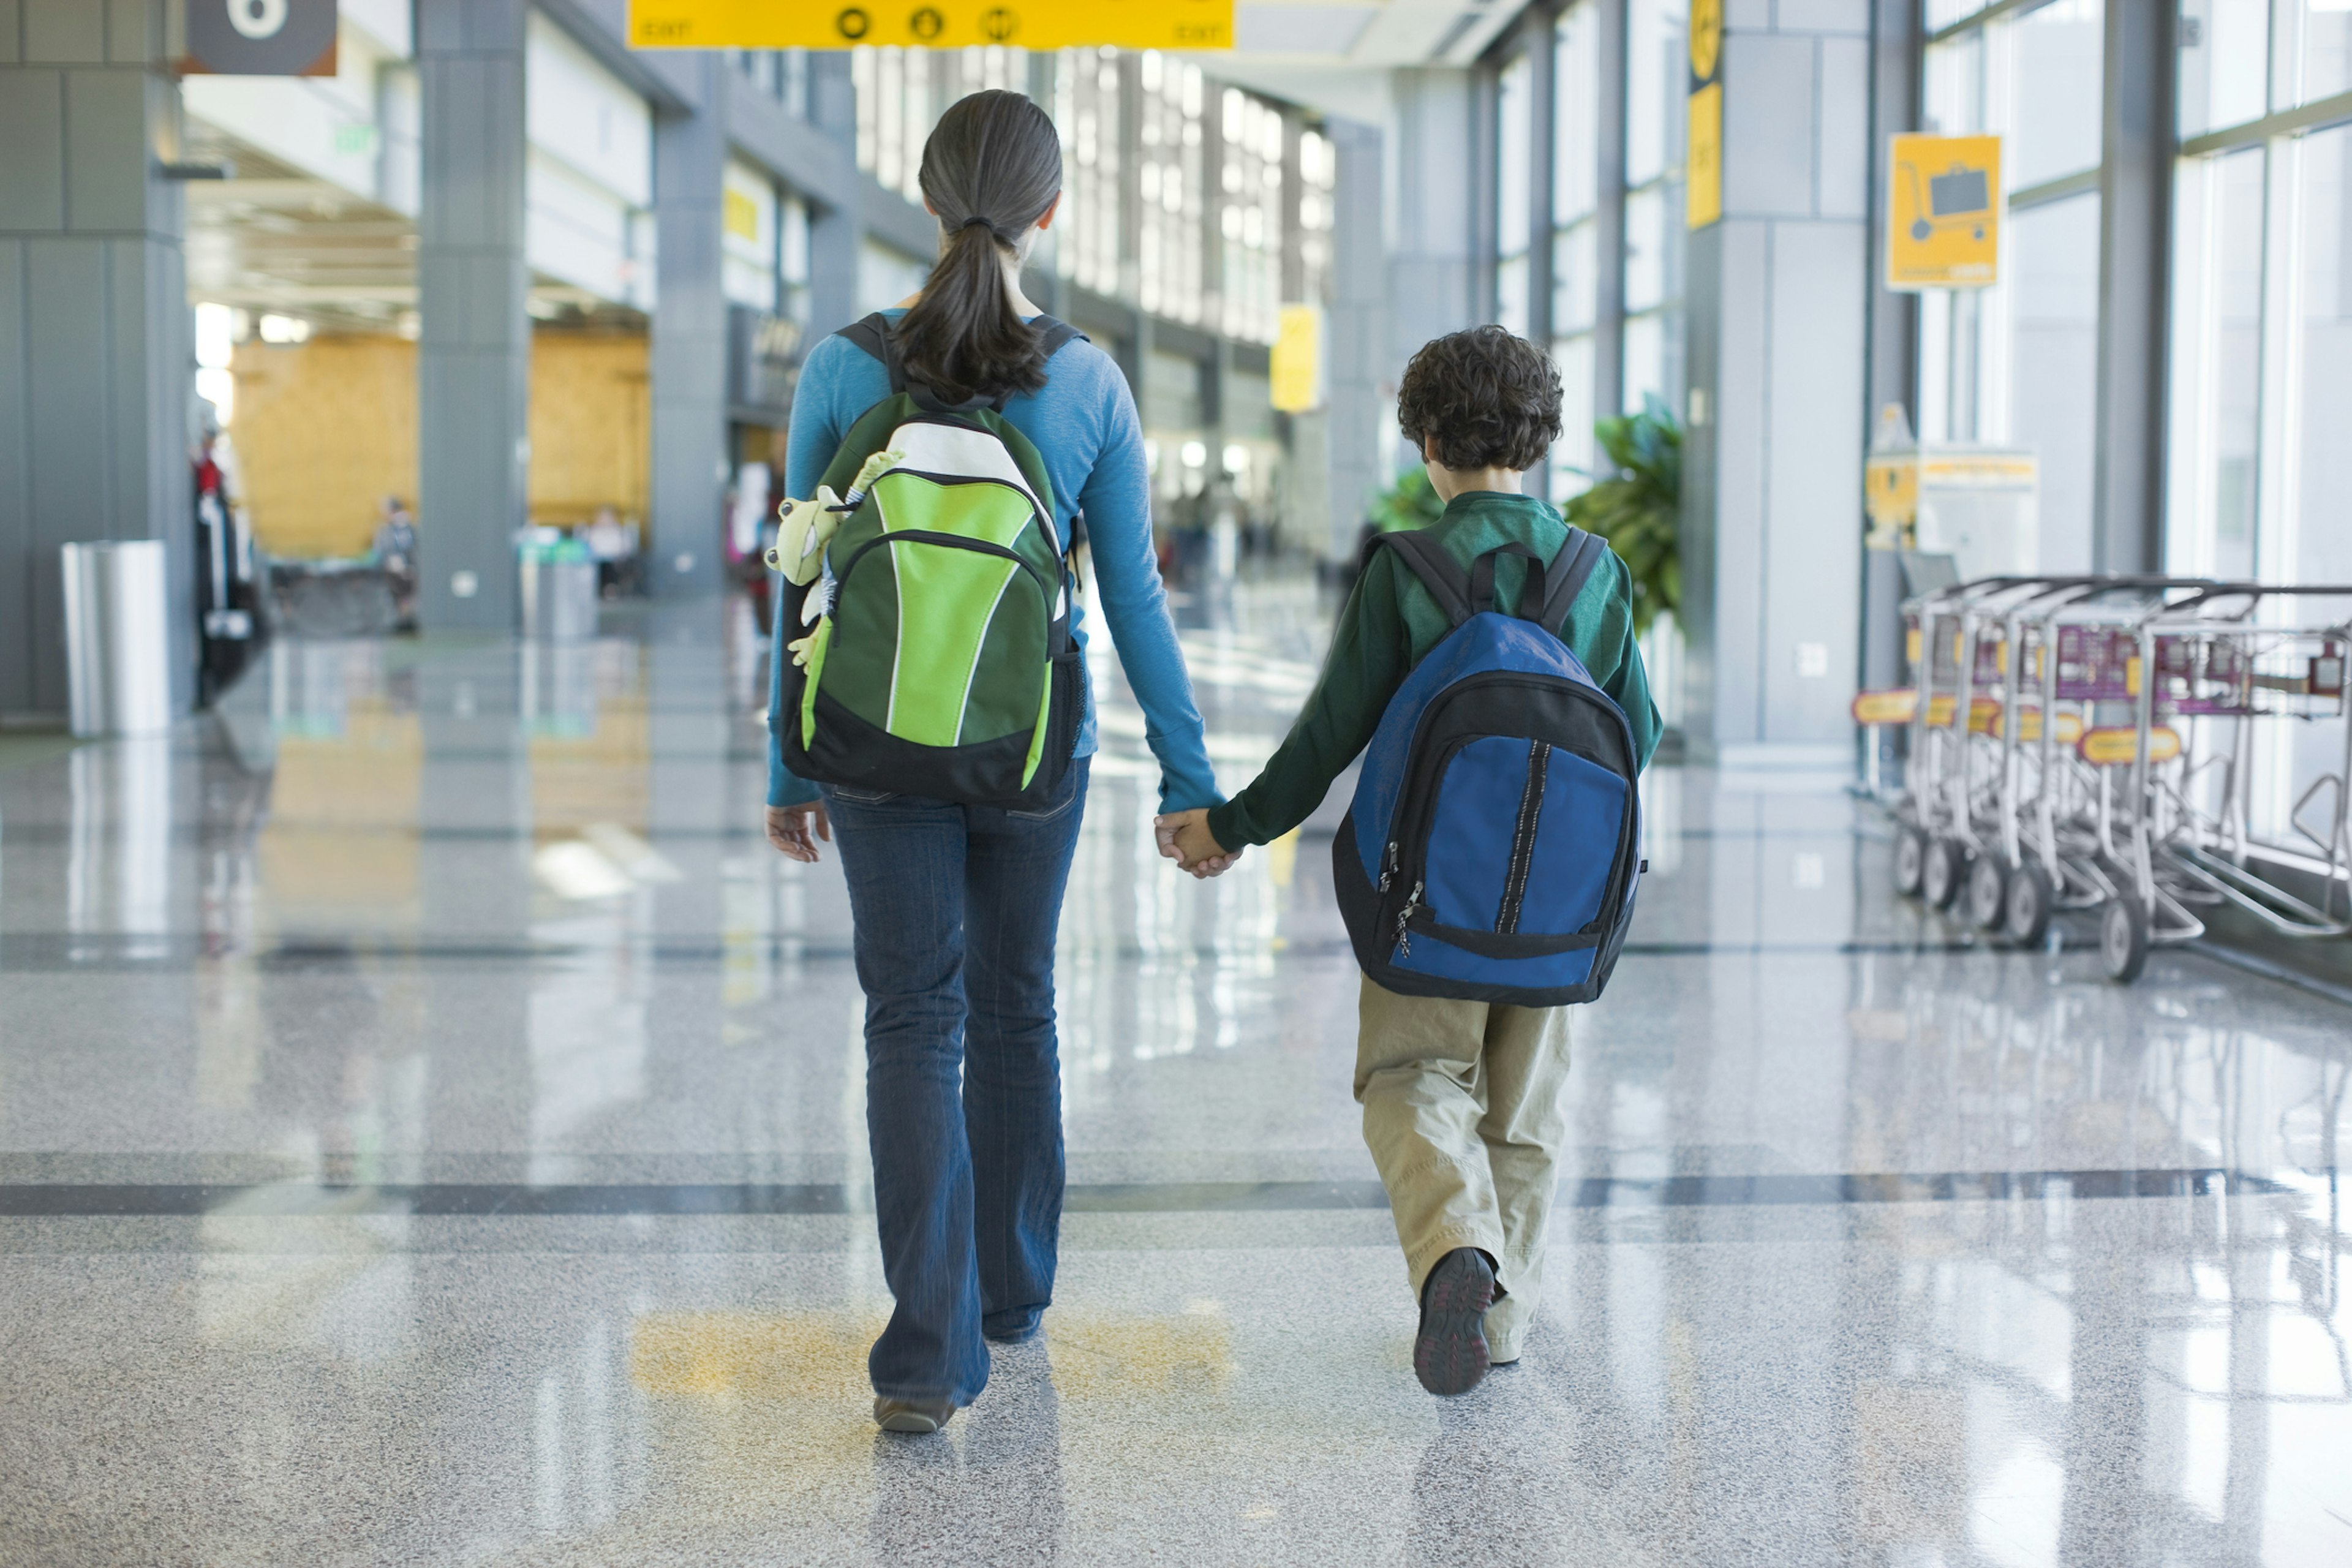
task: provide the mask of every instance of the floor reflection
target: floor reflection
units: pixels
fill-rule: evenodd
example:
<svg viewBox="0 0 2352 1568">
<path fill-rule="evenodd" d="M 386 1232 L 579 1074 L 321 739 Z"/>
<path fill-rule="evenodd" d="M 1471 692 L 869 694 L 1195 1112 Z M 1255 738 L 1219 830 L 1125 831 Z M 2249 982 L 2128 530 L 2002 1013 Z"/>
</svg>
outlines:
<svg viewBox="0 0 2352 1568">
<path fill-rule="evenodd" d="M 2352 1033 L 2337 1005 L 2173 949 L 2122 990 L 2078 947 L 2015 953 L 1889 897 L 1884 830 L 1822 782 L 1662 767 L 1643 781 L 1651 877 L 1618 984 L 1578 1019 L 1570 1171 L 1547 1303 L 1524 1361 L 1457 1405 L 1433 1405 L 1410 1379 L 1411 1309 L 1348 1092 L 1356 977 L 1328 886 L 1336 798 L 1298 835 L 1199 885 L 1155 856 L 1143 722 L 1110 659 L 1101 664 L 1103 746 L 1062 929 L 1060 1002 L 1072 1182 L 1060 1296 L 1043 1341 L 1000 1353 L 988 1394 L 936 1444 L 877 1439 L 866 1415 L 863 1352 L 888 1304 L 871 1237 L 858 996 L 837 869 L 785 863 L 761 842 L 762 652 L 740 605 L 616 611 L 591 643 L 278 643 L 222 711 L 161 742 L 92 745 L 0 773 L 0 1561 L 950 1561 L 2165 1564 L 2352 1562 L 2352 1390 L 2339 1171 Z M 1269 753 L 1314 675 L 1330 602 L 1304 578 L 1275 578 L 1186 608 L 1181 631 L 1228 788 Z"/>
</svg>

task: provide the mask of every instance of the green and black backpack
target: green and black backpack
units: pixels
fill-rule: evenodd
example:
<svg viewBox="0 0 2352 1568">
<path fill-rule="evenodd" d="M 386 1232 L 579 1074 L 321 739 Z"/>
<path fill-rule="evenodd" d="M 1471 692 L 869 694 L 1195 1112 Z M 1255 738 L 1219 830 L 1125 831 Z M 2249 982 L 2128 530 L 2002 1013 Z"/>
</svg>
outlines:
<svg viewBox="0 0 2352 1568">
<path fill-rule="evenodd" d="M 822 573 L 803 590 L 782 583 L 786 626 L 813 626 L 803 666 L 786 668 L 780 738 L 787 768 L 815 782 L 1011 809 L 1048 800 L 1069 765 L 1085 702 L 1083 673 L 1070 627 L 1072 582 L 1055 518 L 1053 489 L 1037 449 L 1003 415 L 1006 395 L 949 405 L 908 377 L 886 317 L 877 312 L 839 333 L 885 364 L 891 391 L 854 423 L 822 479 L 841 499 L 839 527 L 825 547 Z M 1047 359 L 1079 332 L 1043 315 L 1036 319 Z M 896 454 L 860 489 L 855 484 L 875 453 Z"/>
</svg>

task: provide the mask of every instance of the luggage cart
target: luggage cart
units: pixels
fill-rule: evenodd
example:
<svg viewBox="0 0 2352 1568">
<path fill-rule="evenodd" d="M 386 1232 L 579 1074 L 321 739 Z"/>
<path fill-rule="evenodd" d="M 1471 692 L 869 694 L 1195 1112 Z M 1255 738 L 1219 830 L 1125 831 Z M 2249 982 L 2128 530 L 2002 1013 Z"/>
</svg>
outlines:
<svg viewBox="0 0 2352 1568">
<path fill-rule="evenodd" d="M 2352 660 L 2352 585 L 2264 586 L 2236 584 L 2201 594 L 2146 616 L 2136 629 L 2129 679 L 2134 706 L 2131 723 L 2085 731 L 2076 748 L 2087 762 L 2127 775 L 2116 810 L 2102 813 L 2103 847 L 2120 868 L 2122 884 L 2101 917 L 2101 955 L 2111 979 L 2137 979 L 2152 945 L 2191 941 L 2206 930 L 2194 908 L 2234 907 L 2287 938 L 2319 939 L 2352 935 L 2352 704 L 2347 698 L 2347 660 Z M 2287 800 L 2294 780 L 2274 727 L 2291 723 L 2326 727 L 2325 756 L 2335 763 Z M 2257 859 L 2293 868 L 2317 888 L 2315 903 L 2253 870 Z M 2291 831 L 2294 839 L 2258 833 L 2254 800 L 2258 789 L 2272 795 L 2271 827 Z"/>
<path fill-rule="evenodd" d="M 2116 806 L 2102 772 L 2079 749 L 2082 735 L 2129 712 L 2138 624 L 2151 614 L 2199 601 L 2221 585 L 2208 579 L 2106 575 L 2073 578 L 2015 607 L 2002 636 L 2015 669 L 2001 710 L 1993 717 L 2000 751 L 1994 841 L 1971 847 L 1966 911 L 1983 929 L 2000 931 L 2021 947 L 2042 944 L 2056 910 L 2096 908 L 2114 897 L 2117 883 L 2104 832 Z"/>
<path fill-rule="evenodd" d="M 1902 722 L 1911 740 L 1902 788 L 1891 796 L 1877 788 L 1874 773 L 1866 788 L 1892 809 L 1897 820 L 1895 881 L 1900 894 L 1924 897 L 1937 908 L 1948 908 L 1965 885 L 1971 858 L 1996 827 L 2000 789 L 1999 745 L 1989 750 L 2009 679 L 2006 635 L 2012 611 L 2071 580 L 1998 575 L 1916 595 L 1904 606 L 1912 687 L 1860 693 L 1853 707 L 1856 721 L 1872 730 Z M 1868 753 L 1874 763 L 1879 738 L 1871 734 Z"/>
</svg>

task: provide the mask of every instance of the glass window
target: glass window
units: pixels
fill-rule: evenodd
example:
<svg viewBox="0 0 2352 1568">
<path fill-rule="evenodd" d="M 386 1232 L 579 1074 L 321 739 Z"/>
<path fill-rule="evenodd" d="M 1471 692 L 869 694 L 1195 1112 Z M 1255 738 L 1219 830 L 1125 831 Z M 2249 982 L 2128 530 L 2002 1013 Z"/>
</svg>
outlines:
<svg viewBox="0 0 2352 1568">
<path fill-rule="evenodd" d="M 1203 314 L 1203 226 L 1206 212 L 1202 120 L 1206 100 L 1205 79 L 1199 68 L 1176 58 L 1148 50 L 1140 57 L 1139 77 L 1140 91 L 1139 187 L 1141 209 L 1139 264 L 1139 302 L 1144 310 L 1198 324 Z"/>
<path fill-rule="evenodd" d="M 1588 330 L 1595 325 L 1598 312 L 1596 262 L 1597 224 L 1589 218 L 1559 232 L 1554 248 L 1553 329 L 1557 334 Z"/>
<path fill-rule="evenodd" d="M 2344 0 L 2305 0 L 2301 21 L 2302 36 L 2294 56 L 2296 79 L 2283 83 L 2282 100 L 2273 107 L 2282 109 L 2327 97 L 2352 89 L 2352 6 Z"/>
<path fill-rule="evenodd" d="M 1626 87 L 1624 307 L 1622 407 L 1637 411 L 1650 394 L 1675 406 L 1681 405 L 1681 320 L 1679 307 L 1684 227 L 1681 184 L 1688 69 L 1685 37 L 1686 0 L 1631 0 L 1627 15 L 1628 74 Z"/>
<path fill-rule="evenodd" d="M 1276 330 L 1281 267 L 1284 130 L 1281 111 L 1265 101 L 1234 88 L 1221 94 L 1222 166 L 1216 195 L 1222 260 L 1222 329 L 1227 336 L 1271 343 Z"/>
<path fill-rule="evenodd" d="M 1638 311 L 1657 307 L 1665 298 L 1665 250 L 1668 226 L 1668 205 L 1663 186 L 1655 185 L 1630 194 L 1625 204 L 1626 250 L 1623 283 L 1626 310 Z"/>
<path fill-rule="evenodd" d="M 2264 114 L 2268 76 L 2271 0 L 2183 0 L 2179 25 L 2179 127 L 2184 138 L 2249 121 Z"/>
<path fill-rule="evenodd" d="M 1591 483 L 1594 389 L 1593 339 L 1588 331 L 1555 339 L 1552 354 L 1562 384 L 1561 436 L 1550 452 L 1552 500 L 1558 503 L 1583 491 Z"/>
<path fill-rule="evenodd" d="M 1623 326 L 1623 412 L 1639 412 L 1647 394 L 1667 398 L 1667 346 L 1664 318 L 1661 312 L 1628 317 Z"/>
<path fill-rule="evenodd" d="M 1985 8 L 1991 0 L 1926 0 L 1926 26 L 1931 32 L 1964 20 Z"/>
<path fill-rule="evenodd" d="M 1525 334 L 1529 327 L 1528 297 L 1531 184 L 1528 156 L 1531 134 L 1532 60 L 1524 54 L 1513 60 L 1501 73 L 1497 107 L 1496 181 L 1497 246 L 1496 320 L 1512 332 Z"/>
<path fill-rule="evenodd" d="M 1680 163 L 1689 68 L 1685 43 L 1685 0 L 1632 0 L 1629 9 L 1626 149 L 1626 182 L 1636 186 L 1662 176 Z"/>
<path fill-rule="evenodd" d="M 1555 34 L 1554 139 L 1554 222 L 1564 226 L 1596 211 L 1598 201 L 1599 6 L 1595 0 L 1580 0 L 1559 19 Z"/>
<path fill-rule="evenodd" d="M 2038 9 L 1993 21 L 1928 49 L 1926 61 L 1925 113 L 1927 129 L 1947 134 L 1998 133 L 2005 136 L 2006 185 L 2013 191 L 2096 168 L 2101 161 L 2104 25 L 2101 0 L 2054 0 Z"/>
<path fill-rule="evenodd" d="M 2079 572 L 2093 568 L 2100 196 L 2093 192 L 2018 213 L 2011 217 L 2009 239 L 2011 353 L 2008 441 L 2036 452 L 2039 472 L 2039 568 L 2044 572 Z"/>
<path fill-rule="evenodd" d="M 2258 436 L 2260 420 L 2264 150 L 2257 145 L 2225 156 L 2183 163 L 2177 184 L 2169 511 L 2167 554 L 2172 570 L 2239 578 L 2255 574 Z"/>
<path fill-rule="evenodd" d="M 2300 146 L 2300 251 L 2295 267 L 2301 309 L 2296 329 L 2300 376 L 2294 423 L 2300 433 L 2301 458 L 2294 468 L 2294 545 L 2287 557 L 2294 577 L 2304 582 L 2352 583 L 2352 527 L 2346 527 L 2344 498 L 2352 494 L 2352 443 L 2343 434 L 2352 430 L 2352 127 L 2340 127 L 2305 137 Z"/>
<path fill-rule="evenodd" d="M 1120 293 L 1119 191 L 1122 153 L 1119 136 L 1121 80 L 1114 51 L 1104 47 L 1062 50 L 1055 66 L 1055 119 L 1062 134 L 1066 199 L 1055 226 L 1060 237 L 1055 250 L 1055 266 L 1062 275 L 1108 296 Z"/>
<path fill-rule="evenodd" d="M 2007 183 L 2012 191 L 2099 166 L 2101 160 L 2102 94 L 2105 37 L 2102 0 L 2054 0 L 1993 28 L 2009 36 L 2012 44 L 2013 98 L 2003 119 L 2015 144 Z"/>
<path fill-rule="evenodd" d="M 1332 259 L 1332 233 L 1336 220 L 1337 157 L 1335 144 L 1318 132 L 1309 131 L 1301 133 L 1299 148 L 1300 195 L 1299 210 L 1302 297 L 1308 303 L 1326 299 Z"/>
</svg>

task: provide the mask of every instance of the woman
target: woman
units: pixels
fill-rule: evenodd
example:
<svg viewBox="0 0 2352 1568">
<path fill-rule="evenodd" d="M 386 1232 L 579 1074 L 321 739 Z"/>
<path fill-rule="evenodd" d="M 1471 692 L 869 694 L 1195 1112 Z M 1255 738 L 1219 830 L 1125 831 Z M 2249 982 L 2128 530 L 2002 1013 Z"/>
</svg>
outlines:
<svg viewBox="0 0 2352 1568">
<path fill-rule="evenodd" d="M 768 838 L 790 858 L 815 862 L 818 839 L 838 840 L 855 921 L 855 962 L 866 999 L 867 1098 L 878 1232 L 895 1311 L 868 1359 L 877 1421 L 887 1432 L 932 1433 L 986 1385 L 990 1342 L 1014 1343 L 1034 1335 L 1052 1293 L 1064 1173 L 1053 984 L 1055 936 L 1097 739 L 1090 700 L 1062 784 L 1037 810 L 1012 811 L 805 783 L 783 768 L 780 746 L 782 620 L 774 636 Z M 922 292 L 887 315 L 908 374 L 950 404 L 1011 392 L 1003 415 L 1045 455 L 1060 541 L 1067 547 L 1075 511 L 1085 511 L 1102 607 L 1160 764 L 1162 812 L 1219 804 L 1196 709 L 1155 565 L 1143 446 L 1135 405 L 1113 361 L 1080 339 L 1046 357 L 1018 279 L 1023 260 L 1055 215 L 1063 177 L 1057 132 L 1040 108 L 1018 94 L 985 90 L 953 104 L 926 143 L 920 178 L 928 209 L 941 222 L 941 254 Z M 883 364 L 838 336 L 810 352 L 797 386 L 789 437 L 787 494 L 810 496 L 850 426 L 889 391 Z"/>
</svg>

